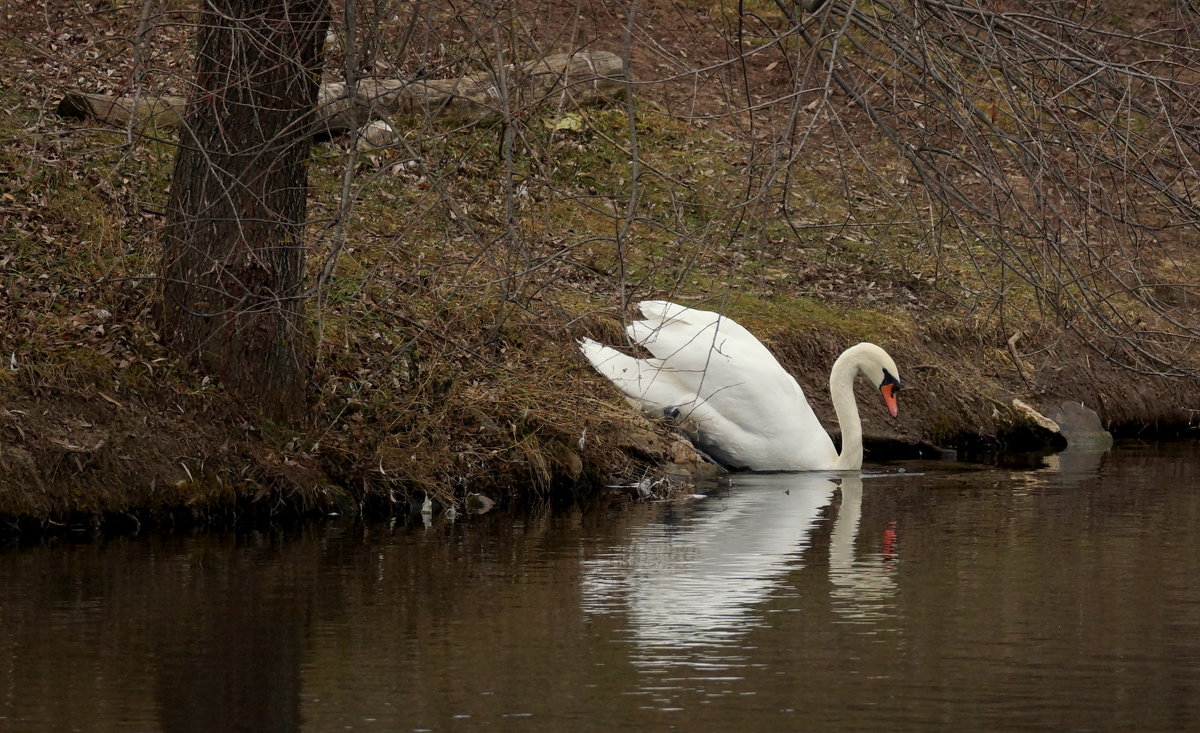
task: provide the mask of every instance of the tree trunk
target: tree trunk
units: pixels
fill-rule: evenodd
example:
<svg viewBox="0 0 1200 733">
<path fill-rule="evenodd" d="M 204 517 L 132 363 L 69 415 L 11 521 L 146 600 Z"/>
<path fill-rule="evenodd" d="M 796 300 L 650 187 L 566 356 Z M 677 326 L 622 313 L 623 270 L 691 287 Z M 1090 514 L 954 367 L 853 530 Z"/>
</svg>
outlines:
<svg viewBox="0 0 1200 733">
<path fill-rule="evenodd" d="M 308 158 L 328 15 L 327 0 L 208 0 L 201 15 L 194 88 L 181 129 L 163 239 L 161 323 L 165 340 L 200 368 L 218 376 L 234 392 L 266 415 L 287 419 L 302 412 L 309 354 L 302 299 Z"/>
</svg>

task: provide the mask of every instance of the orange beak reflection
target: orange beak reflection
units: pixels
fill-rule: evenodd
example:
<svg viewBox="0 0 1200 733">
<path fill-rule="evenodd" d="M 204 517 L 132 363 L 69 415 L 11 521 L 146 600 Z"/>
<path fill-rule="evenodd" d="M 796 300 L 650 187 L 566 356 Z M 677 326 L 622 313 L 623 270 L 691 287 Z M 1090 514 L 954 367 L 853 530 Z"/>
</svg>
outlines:
<svg viewBox="0 0 1200 733">
<path fill-rule="evenodd" d="M 898 404 L 897 400 L 898 392 L 898 385 L 893 382 L 889 382 L 882 385 L 880 389 L 883 399 L 892 417 L 898 416 Z"/>
</svg>

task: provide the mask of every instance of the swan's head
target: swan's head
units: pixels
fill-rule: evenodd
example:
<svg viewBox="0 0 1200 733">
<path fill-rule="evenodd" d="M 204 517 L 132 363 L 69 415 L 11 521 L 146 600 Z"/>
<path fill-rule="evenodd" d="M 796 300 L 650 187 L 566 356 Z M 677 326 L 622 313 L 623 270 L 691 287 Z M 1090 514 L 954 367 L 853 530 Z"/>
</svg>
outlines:
<svg viewBox="0 0 1200 733">
<path fill-rule="evenodd" d="M 898 415 L 898 406 L 897 397 L 901 387 L 899 372 L 894 361 L 886 351 L 877 345 L 865 342 L 851 348 L 856 354 L 860 372 L 879 389 L 889 413 L 894 417 Z"/>
</svg>

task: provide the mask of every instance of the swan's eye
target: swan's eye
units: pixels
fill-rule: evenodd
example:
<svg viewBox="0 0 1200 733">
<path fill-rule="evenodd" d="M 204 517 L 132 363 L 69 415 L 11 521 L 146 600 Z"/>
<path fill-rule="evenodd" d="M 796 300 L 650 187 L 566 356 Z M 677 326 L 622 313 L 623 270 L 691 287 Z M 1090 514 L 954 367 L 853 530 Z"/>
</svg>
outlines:
<svg viewBox="0 0 1200 733">
<path fill-rule="evenodd" d="M 901 390 L 901 382 L 895 377 L 885 368 L 883 371 L 884 376 L 880 386 L 881 389 L 886 386 L 891 385 L 893 394 Z"/>
</svg>

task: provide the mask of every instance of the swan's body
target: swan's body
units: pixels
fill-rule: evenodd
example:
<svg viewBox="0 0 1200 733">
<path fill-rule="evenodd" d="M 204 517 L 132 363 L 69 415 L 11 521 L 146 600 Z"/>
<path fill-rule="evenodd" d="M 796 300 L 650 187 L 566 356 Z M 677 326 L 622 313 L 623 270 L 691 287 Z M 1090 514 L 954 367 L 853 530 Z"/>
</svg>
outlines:
<svg viewBox="0 0 1200 733">
<path fill-rule="evenodd" d="M 760 470 L 857 470 L 862 464 L 862 429 L 853 391 L 853 379 L 860 371 L 879 388 L 893 417 L 896 413 L 895 393 L 899 388 L 899 374 L 894 362 L 881 347 L 863 342 L 846 350 L 834 363 L 830 378 L 831 395 L 840 425 L 843 449 L 840 454 L 812 410 L 797 382 L 751 333 L 728 317 L 663 301 L 644 301 L 638 305 L 647 319 L 631 323 L 626 329 L 631 341 L 649 350 L 654 358 L 638 359 L 586 338 L 580 341 L 581 350 L 595 368 L 624 392 L 629 399 L 651 415 L 670 415 L 682 418 L 700 448 L 728 468 Z"/>
</svg>

